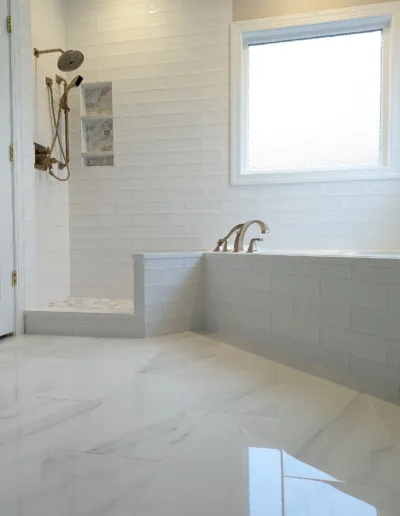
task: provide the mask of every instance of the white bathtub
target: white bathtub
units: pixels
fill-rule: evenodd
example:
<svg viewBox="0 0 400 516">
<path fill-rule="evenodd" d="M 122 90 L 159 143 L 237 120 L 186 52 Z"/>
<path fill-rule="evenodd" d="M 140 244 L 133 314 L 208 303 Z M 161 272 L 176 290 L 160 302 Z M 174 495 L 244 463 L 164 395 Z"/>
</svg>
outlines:
<svg viewBox="0 0 400 516">
<path fill-rule="evenodd" d="M 349 257 L 372 258 L 389 258 L 393 259 L 400 258 L 400 250 L 393 249 L 373 250 L 352 250 L 340 249 L 318 250 L 299 250 L 283 249 L 279 250 L 271 249 L 261 249 L 259 254 L 285 256 L 301 256 L 324 257 Z"/>
<path fill-rule="evenodd" d="M 221 336 L 221 340 L 231 342 L 247 350 L 288 363 L 300 368 L 314 367 L 323 369 L 326 377 L 333 371 L 342 379 L 361 382 L 361 388 L 385 397 L 394 398 L 400 395 L 400 250 L 389 249 L 381 250 L 306 250 L 264 249 L 258 254 L 207 253 L 205 259 L 206 295 L 205 311 L 208 330 Z"/>
</svg>

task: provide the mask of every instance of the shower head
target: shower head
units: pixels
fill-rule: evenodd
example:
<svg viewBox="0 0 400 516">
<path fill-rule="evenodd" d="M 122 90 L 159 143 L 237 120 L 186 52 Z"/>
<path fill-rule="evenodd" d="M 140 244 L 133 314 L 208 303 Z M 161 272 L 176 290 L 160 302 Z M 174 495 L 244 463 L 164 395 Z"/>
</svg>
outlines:
<svg viewBox="0 0 400 516">
<path fill-rule="evenodd" d="M 68 50 L 63 52 L 58 61 L 58 67 L 61 71 L 66 72 L 77 70 L 82 64 L 84 60 L 84 56 L 83 53 L 77 50 Z"/>
<path fill-rule="evenodd" d="M 73 71 L 79 68 L 82 64 L 84 60 L 84 56 L 83 53 L 77 50 L 70 50 L 64 51 L 61 49 L 51 49 L 39 51 L 37 48 L 34 48 L 34 54 L 36 58 L 39 58 L 41 54 L 46 54 L 58 52 L 62 54 L 58 61 L 58 67 L 61 71 L 66 72 Z"/>
</svg>

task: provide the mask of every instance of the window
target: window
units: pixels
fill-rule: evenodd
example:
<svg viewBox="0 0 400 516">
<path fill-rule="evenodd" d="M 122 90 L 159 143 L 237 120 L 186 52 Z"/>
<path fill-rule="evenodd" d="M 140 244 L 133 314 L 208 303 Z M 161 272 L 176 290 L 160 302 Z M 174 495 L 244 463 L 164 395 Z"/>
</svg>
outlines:
<svg viewBox="0 0 400 516">
<path fill-rule="evenodd" d="M 393 30 L 395 10 L 400 12 L 400 1 L 392 3 L 311 15 L 304 18 L 294 17 L 236 23 L 232 24 L 231 159 L 231 180 L 233 184 L 256 184 L 272 182 L 290 182 L 390 178 L 398 175 L 398 142 L 399 100 L 392 95 L 395 91 L 399 97 L 398 80 L 399 56 L 395 56 L 397 32 Z"/>
<path fill-rule="evenodd" d="M 249 149 L 248 164 L 249 174 L 274 170 L 297 170 L 365 165 L 376 166 L 380 164 L 381 115 L 381 57 L 382 31 L 249 46 Z"/>
</svg>

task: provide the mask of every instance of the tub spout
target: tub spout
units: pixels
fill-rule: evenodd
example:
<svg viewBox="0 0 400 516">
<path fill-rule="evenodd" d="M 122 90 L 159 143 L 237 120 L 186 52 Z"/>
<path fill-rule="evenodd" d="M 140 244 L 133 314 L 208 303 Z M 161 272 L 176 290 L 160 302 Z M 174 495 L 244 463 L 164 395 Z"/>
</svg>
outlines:
<svg viewBox="0 0 400 516">
<path fill-rule="evenodd" d="M 256 224 L 260 227 L 261 231 L 262 234 L 266 234 L 270 232 L 268 227 L 263 221 L 259 220 L 254 220 L 249 222 L 243 225 L 243 226 L 238 232 L 235 242 L 234 248 L 234 252 L 240 252 L 244 250 L 243 247 L 244 239 L 246 234 L 248 230 L 252 225 Z"/>
<path fill-rule="evenodd" d="M 264 240 L 260 238 L 253 238 L 250 242 L 249 249 L 248 247 L 247 253 L 251 254 L 255 252 L 258 252 L 257 246 L 257 242 L 261 242 Z"/>
</svg>

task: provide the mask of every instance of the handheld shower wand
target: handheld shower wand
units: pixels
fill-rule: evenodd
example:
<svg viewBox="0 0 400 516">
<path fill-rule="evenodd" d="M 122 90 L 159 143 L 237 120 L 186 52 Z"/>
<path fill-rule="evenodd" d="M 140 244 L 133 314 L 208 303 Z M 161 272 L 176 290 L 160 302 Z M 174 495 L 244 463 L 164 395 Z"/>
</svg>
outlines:
<svg viewBox="0 0 400 516">
<path fill-rule="evenodd" d="M 65 81 L 64 86 L 64 93 L 62 96 L 60 100 L 60 105 L 64 108 L 62 109 L 68 108 L 67 102 L 68 96 L 68 94 L 72 88 L 77 87 L 81 86 L 80 85 L 83 81 L 83 77 L 79 75 L 77 75 L 67 86 Z"/>
</svg>

